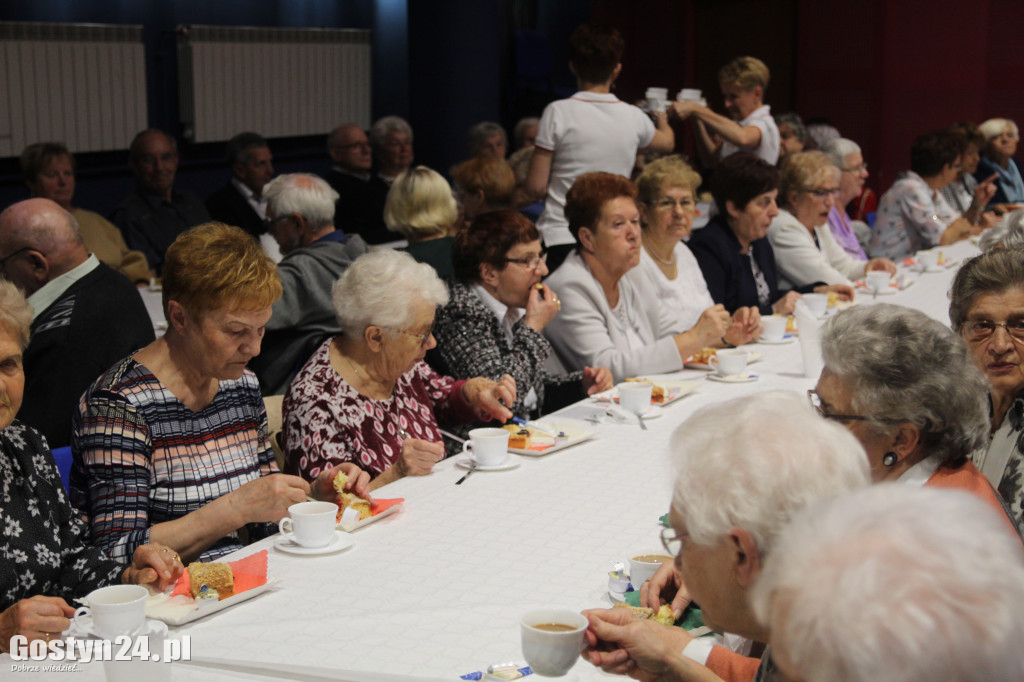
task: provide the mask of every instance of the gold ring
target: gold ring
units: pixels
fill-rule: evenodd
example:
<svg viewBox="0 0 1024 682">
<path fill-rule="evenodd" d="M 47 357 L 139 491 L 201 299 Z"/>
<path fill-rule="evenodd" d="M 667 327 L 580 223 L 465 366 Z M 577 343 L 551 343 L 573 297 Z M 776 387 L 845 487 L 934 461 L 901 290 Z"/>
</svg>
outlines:
<svg viewBox="0 0 1024 682">
<path fill-rule="evenodd" d="M 52 635 L 48 632 L 43 632 L 44 638 L 46 643 L 49 644 Z"/>
</svg>

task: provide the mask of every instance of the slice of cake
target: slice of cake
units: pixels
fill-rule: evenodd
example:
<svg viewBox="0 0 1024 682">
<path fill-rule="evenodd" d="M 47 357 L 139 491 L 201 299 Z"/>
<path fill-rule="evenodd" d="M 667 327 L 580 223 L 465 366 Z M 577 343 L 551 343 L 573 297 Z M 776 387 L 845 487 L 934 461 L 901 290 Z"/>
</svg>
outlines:
<svg viewBox="0 0 1024 682">
<path fill-rule="evenodd" d="M 197 597 L 204 586 L 214 590 L 218 593 L 220 601 L 234 594 L 234 582 L 231 568 L 225 563 L 212 563 L 192 562 L 188 567 L 190 586 L 193 597 Z"/>
</svg>

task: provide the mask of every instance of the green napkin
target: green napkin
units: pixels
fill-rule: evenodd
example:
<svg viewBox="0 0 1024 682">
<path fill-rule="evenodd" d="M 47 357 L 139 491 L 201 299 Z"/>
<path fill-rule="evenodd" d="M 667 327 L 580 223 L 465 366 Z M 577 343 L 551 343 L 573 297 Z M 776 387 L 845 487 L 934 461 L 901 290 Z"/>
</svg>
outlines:
<svg viewBox="0 0 1024 682">
<path fill-rule="evenodd" d="M 684 611 L 681 617 L 675 621 L 675 625 L 689 631 L 705 626 L 699 608 L 691 604 Z M 624 598 L 624 602 L 632 606 L 636 607 L 640 606 L 640 590 L 625 593 Z"/>
</svg>

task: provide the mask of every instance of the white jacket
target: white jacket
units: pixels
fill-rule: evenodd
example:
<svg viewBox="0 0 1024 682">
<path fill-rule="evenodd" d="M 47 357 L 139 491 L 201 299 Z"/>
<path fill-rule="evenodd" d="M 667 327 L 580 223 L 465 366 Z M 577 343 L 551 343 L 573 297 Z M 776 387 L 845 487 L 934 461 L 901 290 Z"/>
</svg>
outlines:
<svg viewBox="0 0 1024 682">
<path fill-rule="evenodd" d="M 852 280 L 862 279 L 865 273 L 866 262 L 853 258 L 836 241 L 827 222 L 815 228 L 818 243 L 817 247 L 809 230 L 788 211 L 781 209 L 769 228 L 767 236 L 773 248 L 777 268 L 780 289 L 794 288 L 817 282 L 852 285 Z"/>
</svg>

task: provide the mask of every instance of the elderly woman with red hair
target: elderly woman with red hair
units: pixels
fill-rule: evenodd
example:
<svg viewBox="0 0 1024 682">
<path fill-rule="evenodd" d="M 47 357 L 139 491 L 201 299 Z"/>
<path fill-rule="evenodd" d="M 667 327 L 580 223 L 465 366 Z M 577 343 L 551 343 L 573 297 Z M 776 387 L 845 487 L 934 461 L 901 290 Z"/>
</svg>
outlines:
<svg viewBox="0 0 1024 682">
<path fill-rule="evenodd" d="M 626 178 L 608 173 L 596 172 L 581 175 L 567 193 L 565 211 L 577 247 L 546 283 L 560 295 L 562 312 L 548 324 L 545 333 L 563 364 L 571 371 L 597 365 L 609 366 L 616 382 L 636 374 L 677 371 L 682 368 L 684 360 L 703 347 L 719 342 L 730 322 L 729 314 L 717 307 L 705 310 L 693 328 L 683 331 L 678 315 L 667 309 L 644 281 L 623 277 L 640 263 L 641 238 L 640 215 L 636 202 L 637 188 Z"/>
</svg>

